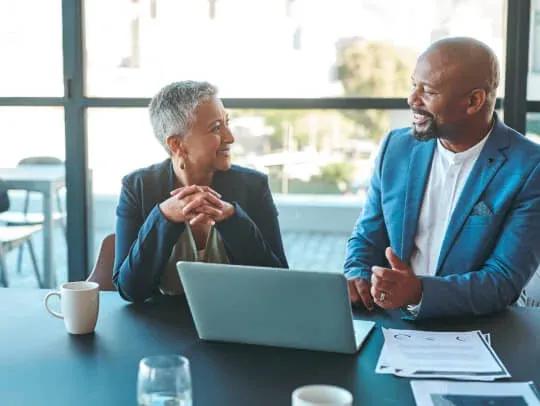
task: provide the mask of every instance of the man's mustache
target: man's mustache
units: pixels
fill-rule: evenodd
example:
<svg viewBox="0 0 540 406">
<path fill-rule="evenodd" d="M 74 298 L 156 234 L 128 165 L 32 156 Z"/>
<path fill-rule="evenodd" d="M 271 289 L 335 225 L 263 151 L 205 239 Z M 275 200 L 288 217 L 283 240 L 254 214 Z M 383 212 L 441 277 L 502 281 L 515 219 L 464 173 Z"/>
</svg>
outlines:
<svg viewBox="0 0 540 406">
<path fill-rule="evenodd" d="M 417 109 L 411 109 L 414 114 L 416 114 L 426 116 L 431 119 L 434 117 L 432 114 L 426 111 L 421 110 Z"/>
</svg>

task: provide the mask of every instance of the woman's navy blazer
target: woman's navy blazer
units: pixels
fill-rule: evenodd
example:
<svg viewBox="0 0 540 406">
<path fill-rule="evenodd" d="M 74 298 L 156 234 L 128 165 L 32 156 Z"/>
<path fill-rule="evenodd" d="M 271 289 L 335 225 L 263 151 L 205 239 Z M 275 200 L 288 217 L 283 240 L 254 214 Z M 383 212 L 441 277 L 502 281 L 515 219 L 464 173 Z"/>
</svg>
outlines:
<svg viewBox="0 0 540 406">
<path fill-rule="evenodd" d="M 138 170 L 123 178 L 121 192 L 117 209 L 115 259 L 113 281 L 124 298 L 131 301 L 143 301 L 157 293 L 160 280 L 174 246 L 185 227 L 185 223 L 175 223 L 165 219 L 158 204 L 170 197 L 170 193 L 175 187 L 175 177 L 171 160 Z M 229 202 L 235 206 L 235 213 L 231 218 L 215 224 L 222 239 L 231 264 L 287 268 L 288 266 L 283 247 L 276 210 L 268 184 L 267 176 L 257 171 L 233 165 L 228 171 L 216 171 L 211 187 L 222 195 L 222 200 Z"/>
</svg>

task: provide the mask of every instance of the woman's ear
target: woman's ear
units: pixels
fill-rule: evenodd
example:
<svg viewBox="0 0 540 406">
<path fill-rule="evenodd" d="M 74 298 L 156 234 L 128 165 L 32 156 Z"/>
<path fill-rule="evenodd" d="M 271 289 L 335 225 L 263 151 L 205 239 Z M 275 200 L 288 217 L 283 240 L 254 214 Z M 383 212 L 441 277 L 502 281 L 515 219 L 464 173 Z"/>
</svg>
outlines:
<svg viewBox="0 0 540 406">
<path fill-rule="evenodd" d="M 185 154 L 183 143 L 181 137 L 180 137 L 176 135 L 172 135 L 167 137 L 166 142 L 168 147 L 171 154 L 171 156 L 178 156 L 183 157 Z"/>
</svg>

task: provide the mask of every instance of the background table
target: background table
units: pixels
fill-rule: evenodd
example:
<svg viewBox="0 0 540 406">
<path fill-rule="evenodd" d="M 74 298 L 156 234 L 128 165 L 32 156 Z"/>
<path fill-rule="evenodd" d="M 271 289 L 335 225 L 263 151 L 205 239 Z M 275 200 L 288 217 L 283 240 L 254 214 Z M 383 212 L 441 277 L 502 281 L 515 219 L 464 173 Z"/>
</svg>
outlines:
<svg viewBox="0 0 540 406">
<path fill-rule="evenodd" d="M 43 279 L 44 286 L 52 288 L 56 286 L 56 277 L 54 265 L 53 228 L 53 198 L 56 191 L 65 186 L 65 169 L 63 165 L 22 165 L 15 168 L 0 168 L 0 178 L 5 182 L 7 189 L 18 189 L 43 193 L 43 212 L 44 216 L 43 233 Z"/>
<path fill-rule="evenodd" d="M 191 362 L 195 406 L 290 405 L 290 395 L 294 388 L 305 384 L 321 383 L 341 385 L 354 393 L 355 405 L 413 405 L 414 401 L 408 379 L 375 374 L 374 370 L 383 341 L 380 326 L 445 330 L 481 330 L 492 335 L 493 346 L 513 376 L 512 381 L 533 381 L 540 385 L 540 309 L 514 308 L 490 317 L 448 320 L 415 324 L 400 320 L 398 312 L 370 314 L 378 325 L 358 354 L 349 355 L 238 344 L 202 342 L 198 338 L 184 297 L 164 298 L 140 305 L 127 304 L 114 292 L 101 293 L 101 307 L 95 335 L 71 336 L 66 333 L 62 321 L 47 315 L 42 300 L 47 290 L 0 289 L 0 405 L 136 405 L 136 378 L 138 363 L 142 357 L 154 354 L 178 353 L 187 356 Z M 367 315 L 360 312 L 354 315 L 364 319 Z"/>
</svg>

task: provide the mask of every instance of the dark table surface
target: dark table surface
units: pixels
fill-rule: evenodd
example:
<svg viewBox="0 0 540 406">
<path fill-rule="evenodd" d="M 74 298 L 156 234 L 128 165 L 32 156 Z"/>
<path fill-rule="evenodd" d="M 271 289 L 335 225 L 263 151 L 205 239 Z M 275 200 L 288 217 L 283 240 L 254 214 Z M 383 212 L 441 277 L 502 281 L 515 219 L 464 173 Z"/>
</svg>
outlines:
<svg viewBox="0 0 540 406">
<path fill-rule="evenodd" d="M 397 312 L 354 313 L 356 318 L 370 317 L 378 324 L 358 354 L 349 355 L 248 345 L 199 341 L 184 297 L 165 298 L 138 305 L 127 304 L 115 293 L 102 292 L 98 323 L 94 335 L 72 336 L 66 333 L 62 321 L 47 315 L 42 302 L 47 290 L 0 289 L 0 405 L 136 405 L 136 378 L 139 359 L 149 355 L 175 353 L 186 355 L 191 363 L 194 406 L 239 405 L 290 405 L 291 392 L 297 387 L 308 384 L 336 384 L 354 393 L 355 405 L 414 405 L 409 379 L 375 374 L 374 370 L 383 341 L 380 326 L 441 330 L 481 330 L 492 335 L 492 344 L 512 375 L 512 381 L 533 381 L 540 385 L 540 310 L 527 308 L 511 308 L 494 316 L 465 319 L 450 319 L 416 323 L 401 321 Z"/>
</svg>

